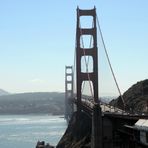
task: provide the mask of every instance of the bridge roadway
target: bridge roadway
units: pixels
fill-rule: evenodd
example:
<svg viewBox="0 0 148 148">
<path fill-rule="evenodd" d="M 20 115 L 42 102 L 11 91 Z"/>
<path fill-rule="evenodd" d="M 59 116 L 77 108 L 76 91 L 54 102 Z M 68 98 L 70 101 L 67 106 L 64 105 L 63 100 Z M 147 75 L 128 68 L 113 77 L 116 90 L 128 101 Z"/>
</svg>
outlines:
<svg viewBox="0 0 148 148">
<path fill-rule="evenodd" d="M 124 114 L 128 114 L 126 112 L 116 107 L 114 107 L 108 104 L 101 101 L 100 104 L 101 109 L 103 114 L 107 114 L 105 113 L 110 114 L 121 114 L 119 115 L 123 114 L 126 115 Z M 93 107 L 95 103 L 92 99 L 82 99 L 81 101 L 82 103 L 81 104 L 82 110 L 86 111 L 86 114 L 87 112 L 90 116 L 92 113 Z M 77 104 L 77 98 L 76 97 L 72 99 L 72 102 L 76 104 Z"/>
<path fill-rule="evenodd" d="M 100 105 L 102 112 L 102 116 L 108 116 L 112 118 L 130 119 L 136 120 L 141 119 L 148 119 L 148 115 L 144 114 L 132 114 L 118 108 L 110 105 L 106 103 L 101 101 L 100 104 Z M 81 107 L 84 112 L 91 117 L 92 117 L 93 107 L 95 103 L 92 99 L 83 99 L 81 100 L 82 104 L 81 102 Z M 77 104 L 77 99 L 76 97 L 72 99 L 72 102 L 75 104 Z"/>
</svg>

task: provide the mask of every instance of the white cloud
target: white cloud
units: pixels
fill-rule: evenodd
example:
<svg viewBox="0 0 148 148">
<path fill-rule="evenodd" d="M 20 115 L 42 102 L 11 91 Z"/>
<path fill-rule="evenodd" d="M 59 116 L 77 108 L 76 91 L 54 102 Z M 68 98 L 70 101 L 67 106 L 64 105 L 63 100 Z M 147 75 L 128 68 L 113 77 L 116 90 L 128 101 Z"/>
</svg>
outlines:
<svg viewBox="0 0 148 148">
<path fill-rule="evenodd" d="M 42 84 L 40 83 L 45 83 L 45 81 L 41 79 L 37 78 L 30 80 L 31 83 L 37 83 Z"/>
</svg>

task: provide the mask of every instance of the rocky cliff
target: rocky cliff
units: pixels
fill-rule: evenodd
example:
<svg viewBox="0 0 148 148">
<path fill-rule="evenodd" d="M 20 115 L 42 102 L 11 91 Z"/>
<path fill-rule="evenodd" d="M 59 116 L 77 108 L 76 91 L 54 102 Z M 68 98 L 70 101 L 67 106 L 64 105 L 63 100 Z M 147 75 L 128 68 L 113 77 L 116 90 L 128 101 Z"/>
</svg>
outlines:
<svg viewBox="0 0 148 148">
<path fill-rule="evenodd" d="M 67 129 L 65 133 L 62 138 L 58 144 L 56 148 L 91 148 L 91 120 L 86 114 L 82 112 L 78 115 L 77 113 L 78 112 L 74 113 L 69 124 Z M 77 121 L 76 119 L 77 117 Z"/>
<path fill-rule="evenodd" d="M 125 103 L 125 109 L 128 111 L 140 113 L 143 112 L 147 112 L 148 98 L 148 79 L 138 82 L 132 86 L 123 94 L 123 98 Z M 123 109 L 124 107 L 121 97 L 119 97 L 116 99 L 111 101 L 110 104 L 112 105 L 120 108 Z"/>
</svg>

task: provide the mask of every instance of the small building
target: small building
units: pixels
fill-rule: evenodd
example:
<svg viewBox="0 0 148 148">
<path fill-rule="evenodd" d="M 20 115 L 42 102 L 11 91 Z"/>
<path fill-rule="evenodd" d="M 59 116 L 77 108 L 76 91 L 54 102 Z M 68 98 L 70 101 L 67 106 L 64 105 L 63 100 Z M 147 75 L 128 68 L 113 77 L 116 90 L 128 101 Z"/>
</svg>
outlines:
<svg viewBox="0 0 148 148">
<path fill-rule="evenodd" d="M 137 139 L 141 140 L 139 142 L 147 146 L 148 146 L 148 119 L 139 119 L 135 124 L 133 128 L 134 128 L 135 131 L 138 131 L 139 135 L 138 137 L 140 137 Z M 137 136 L 138 135 L 134 136 L 137 137 Z"/>
</svg>

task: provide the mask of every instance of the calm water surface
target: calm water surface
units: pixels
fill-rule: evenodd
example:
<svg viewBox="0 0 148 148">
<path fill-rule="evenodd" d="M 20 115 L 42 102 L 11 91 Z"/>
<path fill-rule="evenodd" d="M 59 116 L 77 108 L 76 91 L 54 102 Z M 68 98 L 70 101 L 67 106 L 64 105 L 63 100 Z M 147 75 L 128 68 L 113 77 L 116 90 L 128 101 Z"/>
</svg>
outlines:
<svg viewBox="0 0 148 148">
<path fill-rule="evenodd" d="M 52 116 L 42 115 L 38 116 L 28 115 L 9 115 L 11 116 L 5 115 L 7 116 L 4 115 L 0 116 L 0 147 L 3 148 L 35 148 L 35 146 L 38 140 L 42 140 L 48 142 L 53 145 L 56 145 L 65 131 L 67 125 L 65 120 L 59 116 Z"/>
</svg>

